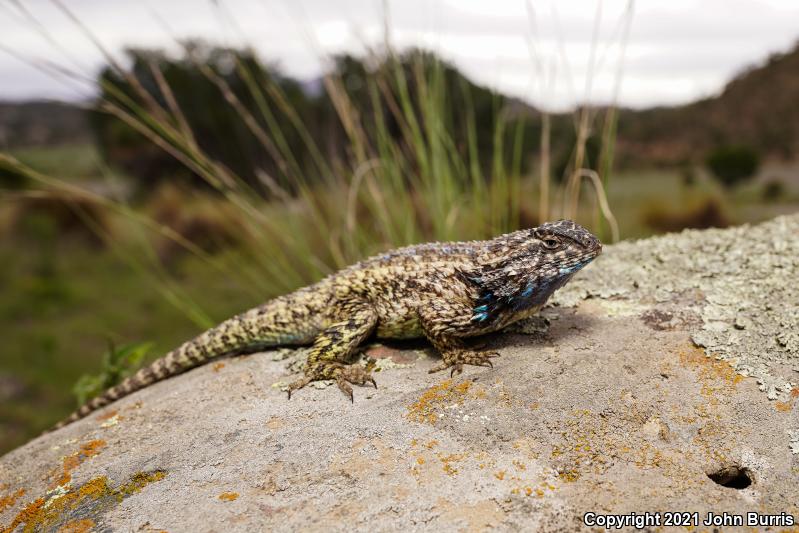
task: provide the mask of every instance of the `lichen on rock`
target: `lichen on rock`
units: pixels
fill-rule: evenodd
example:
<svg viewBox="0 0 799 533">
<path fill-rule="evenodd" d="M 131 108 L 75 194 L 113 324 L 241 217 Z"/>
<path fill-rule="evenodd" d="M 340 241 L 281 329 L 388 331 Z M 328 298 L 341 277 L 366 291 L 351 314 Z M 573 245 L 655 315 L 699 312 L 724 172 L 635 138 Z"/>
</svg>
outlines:
<svg viewBox="0 0 799 533">
<path fill-rule="evenodd" d="M 708 354 L 726 360 L 741 374 L 754 377 L 769 399 L 787 401 L 791 391 L 799 387 L 799 215 L 781 217 L 759 225 L 747 225 L 725 230 L 691 230 L 635 242 L 623 242 L 612 247 L 612 253 L 605 254 L 556 295 L 552 302 L 564 306 L 572 306 L 582 299 L 596 298 L 613 302 L 619 299 L 650 303 L 683 317 L 696 344 L 705 348 Z M 700 319 L 691 323 L 690 316 Z"/>
</svg>

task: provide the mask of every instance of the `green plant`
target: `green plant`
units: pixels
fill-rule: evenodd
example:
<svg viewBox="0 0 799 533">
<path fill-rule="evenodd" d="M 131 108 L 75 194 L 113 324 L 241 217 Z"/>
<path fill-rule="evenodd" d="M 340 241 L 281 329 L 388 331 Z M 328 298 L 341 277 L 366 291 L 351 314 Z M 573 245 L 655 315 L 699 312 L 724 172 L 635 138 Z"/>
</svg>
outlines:
<svg viewBox="0 0 799 533">
<path fill-rule="evenodd" d="M 721 182 L 725 187 L 733 187 L 739 183 L 746 180 L 754 175 L 759 167 L 760 159 L 758 152 L 754 149 L 750 147 L 741 145 L 725 145 L 715 148 L 708 156 L 706 162 L 708 167 L 711 171 Z"/>
<path fill-rule="evenodd" d="M 127 344 L 117 347 L 110 341 L 109 346 L 102 359 L 100 373 L 93 375 L 83 374 L 74 385 L 72 390 L 77 400 L 78 405 L 82 405 L 88 400 L 107 389 L 119 383 L 135 369 L 139 367 L 144 358 L 152 347 L 152 343 L 137 343 Z"/>
</svg>

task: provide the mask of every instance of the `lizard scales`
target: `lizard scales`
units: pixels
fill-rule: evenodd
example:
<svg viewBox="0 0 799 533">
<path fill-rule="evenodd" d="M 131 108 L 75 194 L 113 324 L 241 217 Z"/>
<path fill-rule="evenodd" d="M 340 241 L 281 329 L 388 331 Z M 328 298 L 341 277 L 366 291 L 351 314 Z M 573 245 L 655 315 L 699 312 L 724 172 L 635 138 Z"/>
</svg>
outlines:
<svg viewBox="0 0 799 533">
<path fill-rule="evenodd" d="M 481 241 L 430 243 L 405 247 L 370 258 L 339 271 L 310 286 L 276 298 L 225 321 L 184 344 L 93 399 L 55 427 L 61 427 L 135 391 L 220 357 L 252 352 L 280 345 L 312 345 L 302 377 L 289 385 L 289 394 L 315 380 L 332 379 L 352 399 L 352 385 L 377 384 L 363 365 L 348 364 L 351 357 L 368 337 L 391 339 L 426 337 L 442 355 L 442 361 L 431 372 L 449 368 L 460 373 L 464 364 L 489 366 L 496 353 L 469 349 L 461 339 L 496 331 L 537 312 L 554 292 L 602 252 L 598 238 L 573 221 L 563 220 Z"/>
</svg>

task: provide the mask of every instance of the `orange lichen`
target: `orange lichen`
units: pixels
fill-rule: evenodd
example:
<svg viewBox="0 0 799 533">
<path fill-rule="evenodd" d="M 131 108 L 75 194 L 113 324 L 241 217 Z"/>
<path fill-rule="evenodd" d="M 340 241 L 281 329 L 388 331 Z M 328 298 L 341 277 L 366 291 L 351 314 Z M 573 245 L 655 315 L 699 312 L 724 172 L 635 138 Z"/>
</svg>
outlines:
<svg viewBox="0 0 799 533">
<path fill-rule="evenodd" d="M 503 470 L 501 470 L 493 474 L 499 480 L 503 480 L 505 476 L 505 471 Z"/>
<path fill-rule="evenodd" d="M 29 504 L 19 512 L 12 522 L 7 527 L 0 529 L 0 533 L 12 533 L 20 524 L 31 524 L 35 518 L 41 514 L 45 503 L 44 498 L 38 498 Z"/>
<path fill-rule="evenodd" d="M 96 525 L 94 521 L 90 519 L 82 519 L 78 520 L 73 520 L 68 522 L 62 526 L 57 530 L 57 533 L 86 533 L 92 530 L 92 528 Z"/>
<path fill-rule="evenodd" d="M 799 398 L 799 387 L 795 388 L 793 388 L 790 393 L 791 397 L 794 398 Z"/>
<path fill-rule="evenodd" d="M 101 476 L 94 478 L 77 488 L 69 489 L 64 493 L 53 496 L 48 500 L 39 497 L 25 507 L 6 528 L 0 529 L 0 533 L 11 533 L 24 524 L 24 531 L 32 531 L 45 530 L 77 533 L 91 530 L 95 524 L 85 516 L 95 516 L 116 505 L 130 495 L 139 491 L 150 482 L 162 480 L 166 474 L 163 470 L 144 473 L 137 473 L 126 483 L 117 488 L 109 486 L 107 477 Z"/>
<path fill-rule="evenodd" d="M 458 405 L 462 404 L 467 395 L 472 384 L 472 381 L 464 381 L 456 385 L 452 379 L 448 379 L 438 384 L 433 386 L 423 393 L 417 402 L 408 407 L 408 412 L 407 417 L 411 420 L 419 422 L 426 422 L 432 424 L 436 422 L 439 416 L 435 411 L 453 403 Z"/>
<path fill-rule="evenodd" d="M 106 445 L 106 441 L 98 439 L 82 444 L 78 451 L 68 456 L 64 457 L 61 470 L 54 482 L 51 484 L 50 489 L 66 485 L 70 482 L 72 478 L 71 473 L 88 458 L 98 455 L 101 449 Z"/>
<path fill-rule="evenodd" d="M 777 401 L 776 403 L 775 401 L 775 408 L 777 411 L 786 412 L 790 412 L 792 408 L 792 406 L 791 402 L 781 402 Z"/>
<path fill-rule="evenodd" d="M 454 462 L 461 461 L 465 456 L 465 454 L 448 454 L 450 455 L 439 454 L 438 457 L 442 464 L 444 472 L 451 476 L 455 474 L 459 471 L 450 464 Z"/>
<path fill-rule="evenodd" d="M 233 501 L 239 498 L 239 494 L 235 492 L 222 492 L 218 497 L 219 500 L 226 501 Z"/>
<path fill-rule="evenodd" d="M 223 362 L 217 362 L 212 365 L 212 369 L 214 372 L 218 372 L 223 368 L 225 367 L 225 363 Z"/>
<path fill-rule="evenodd" d="M 682 365 L 696 370 L 702 383 L 701 390 L 702 395 L 712 399 L 719 392 L 730 392 L 743 380 L 743 376 L 737 373 L 728 362 L 714 359 L 706 354 L 704 350 L 695 346 L 690 346 L 678 353 Z"/>
<path fill-rule="evenodd" d="M 17 499 L 25 494 L 25 489 L 20 489 L 15 492 L 6 496 L 0 497 L 0 514 L 15 504 Z"/>
<path fill-rule="evenodd" d="M 104 421 L 108 420 L 112 418 L 118 414 L 118 410 L 114 409 L 95 417 L 95 420 L 100 421 Z"/>
</svg>

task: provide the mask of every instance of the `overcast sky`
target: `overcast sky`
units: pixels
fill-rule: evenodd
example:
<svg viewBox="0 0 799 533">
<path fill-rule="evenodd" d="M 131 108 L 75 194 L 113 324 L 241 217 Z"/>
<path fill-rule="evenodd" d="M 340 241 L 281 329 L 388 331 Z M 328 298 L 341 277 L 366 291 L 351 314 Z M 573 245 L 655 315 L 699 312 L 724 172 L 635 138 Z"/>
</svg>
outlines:
<svg viewBox="0 0 799 533">
<path fill-rule="evenodd" d="M 266 60 L 277 61 L 288 74 L 308 80 L 319 76 L 328 55 L 344 51 L 360 53 L 366 47 L 384 43 L 384 19 L 388 21 L 391 47 L 423 46 L 432 49 L 455 64 L 474 81 L 552 109 L 562 109 L 580 101 L 609 102 L 617 93 L 619 103 L 635 107 L 686 102 L 718 92 L 727 80 L 745 67 L 763 61 L 770 52 L 790 50 L 799 37 L 799 0 L 639 0 L 630 6 L 629 0 L 280 0 L 61 0 L 106 48 L 118 58 L 124 46 L 176 48 L 174 40 L 198 36 L 224 45 L 253 45 Z M 103 62 L 102 53 L 70 18 L 49 0 L 0 0 L 0 99 L 56 98 L 74 100 L 92 96 L 91 83 L 41 73 L 31 63 L 60 65 L 91 79 Z M 623 56 L 621 83 L 616 83 Z"/>
</svg>

